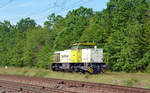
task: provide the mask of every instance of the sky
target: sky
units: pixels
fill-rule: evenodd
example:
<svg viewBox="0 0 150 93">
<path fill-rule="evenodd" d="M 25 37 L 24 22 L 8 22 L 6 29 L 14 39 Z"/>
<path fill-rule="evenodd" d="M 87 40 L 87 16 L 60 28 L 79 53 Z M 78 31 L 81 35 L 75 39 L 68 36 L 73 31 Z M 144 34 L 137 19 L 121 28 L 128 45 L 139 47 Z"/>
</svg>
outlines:
<svg viewBox="0 0 150 93">
<path fill-rule="evenodd" d="M 4 21 L 2 20 L 7 20 L 11 22 L 12 24 L 16 24 L 19 20 L 23 18 L 30 17 L 30 18 L 35 20 L 37 24 L 42 25 L 47 19 L 48 15 L 52 14 L 50 13 L 55 13 L 56 15 L 60 15 L 64 16 L 66 15 L 68 11 L 79 8 L 81 6 L 88 7 L 86 8 L 91 8 L 95 11 L 101 11 L 106 8 L 107 4 L 108 1 L 109 3 L 109 0 L 0 0 L 0 22 Z"/>
</svg>

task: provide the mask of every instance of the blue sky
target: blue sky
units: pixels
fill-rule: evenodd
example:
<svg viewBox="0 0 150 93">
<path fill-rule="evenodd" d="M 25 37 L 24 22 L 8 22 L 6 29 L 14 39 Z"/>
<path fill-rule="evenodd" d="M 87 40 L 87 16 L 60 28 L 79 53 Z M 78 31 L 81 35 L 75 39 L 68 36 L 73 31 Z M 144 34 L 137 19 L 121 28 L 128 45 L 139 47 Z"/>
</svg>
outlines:
<svg viewBox="0 0 150 93">
<path fill-rule="evenodd" d="M 54 12 L 57 14 L 64 16 L 65 16 L 68 11 L 73 9 L 80 8 L 78 7 L 83 6 L 89 8 L 93 8 L 94 11 L 100 11 L 106 8 L 107 2 L 109 2 L 109 0 L 0 0 L 0 21 L 7 20 L 8 20 L 13 24 L 15 24 L 22 18 L 30 17 L 36 21 L 36 23 L 42 25 L 47 18 L 47 16 Z"/>
</svg>

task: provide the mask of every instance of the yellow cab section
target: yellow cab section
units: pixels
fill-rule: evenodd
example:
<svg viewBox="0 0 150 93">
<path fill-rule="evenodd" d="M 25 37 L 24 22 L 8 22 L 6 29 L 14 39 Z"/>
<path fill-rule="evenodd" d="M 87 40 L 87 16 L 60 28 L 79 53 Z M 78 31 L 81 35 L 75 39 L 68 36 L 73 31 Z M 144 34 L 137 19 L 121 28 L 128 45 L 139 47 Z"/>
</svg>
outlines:
<svg viewBox="0 0 150 93">
<path fill-rule="evenodd" d="M 82 62 L 82 50 L 78 48 L 80 47 L 78 46 L 83 46 L 81 45 L 86 46 L 95 46 L 97 44 L 95 43 L 76 43 L 72 45 L 75 47 L 72 48 L 71 55 L 71 62 L 78 63 Z"/>
<path fill-rule="evenodd" d="M 77 63 L 82 62 L 82 57 L 81 59 L 82 51 L 79 49 L 74 49 L 76 50 L 72 50 L 71 53 L 71 62 Z"/>
</svg>

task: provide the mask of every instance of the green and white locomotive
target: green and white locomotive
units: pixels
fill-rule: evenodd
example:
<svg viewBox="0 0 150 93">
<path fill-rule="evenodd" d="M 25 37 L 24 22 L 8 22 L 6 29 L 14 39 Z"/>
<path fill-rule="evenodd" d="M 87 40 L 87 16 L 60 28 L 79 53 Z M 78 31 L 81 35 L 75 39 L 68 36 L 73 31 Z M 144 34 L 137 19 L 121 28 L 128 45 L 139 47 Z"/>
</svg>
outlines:
<svg viewBox="0 0 150 93">
<path fill-rule="evenodd" d="M 96 43 L 77 43 L 73 45 L 72 49 L 62 51 L 58 51 L 54 53 L 54 63 L 52 63 L 51 68 L 54 71 L 72 71 L 86 73 L 84 72 L 95 73 L 100 73 L 104 72 L 106 68 L 106 64 L 103 61 L 103 49 L 97 48 Z"/>
</svg>

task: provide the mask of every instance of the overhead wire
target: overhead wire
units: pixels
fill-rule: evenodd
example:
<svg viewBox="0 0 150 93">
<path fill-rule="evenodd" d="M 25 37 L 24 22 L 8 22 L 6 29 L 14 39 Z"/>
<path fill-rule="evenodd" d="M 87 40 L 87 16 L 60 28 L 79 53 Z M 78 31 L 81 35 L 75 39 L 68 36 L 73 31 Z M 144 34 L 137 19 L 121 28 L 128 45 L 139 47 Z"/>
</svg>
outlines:
<svg viewBox="0 0 150 93">
<path fill-rule="evenodd" d="M 9 0 L 8 2 L 1 6 L 0 7 L 0 8 L 4 8 L 5 7 L 11 3 L 13 2 L 13 0 Z"/>
<path fill-rule="evenodd" d="M 57 6 L 58 8 L 57 3 L 59 1 L 56 0 L 54 1 L 52 6 L 46 9 L 45 8 L 43 12 L 42 10 L 42 14 L 44 11 L 49 11 L 50 9 L 54 9 L 53 13 L 54 12 L 55 13 Z M 44 17 L 46 16 L 39 18 L 40 17 L 36 18 L 34 19 L 37 20 L 48 19 Z M 41 12 L 40 11 L 40 13 L 41 13 Z"/>
<path fill-rule="evenodd" d="M 55 13 L 57 5 L 57 0 L 55 0 L 54 4 L 53 2 L 54 8 L 54 13 Z"/>
<path fill-rule="evenodd" d="M 53 13 L 54 12 L 56 14 L 61 13 L 61 12 L 69 10 L 74 8 L 78 6 L 80 6 L 87 3 L 91 1 L 94 1 L 92 0 L 85 0 L 87 1 L 83 0 L 78 0 L 77 2 L 77 0 L 74 2 L 73 2 L 74 0 L 64 0 L 59 4 L 58 0 L 55 0 L 55 1 L 52 6 L 49 7 L 44 9 L 39 12 L 39 11 L 35 13 L 30 13 L 25 16 L 28 17 L 26 16 L 30 17 L 38 14 L 41 14 L 49 11 L 50 14 L 52 11 L 50 11 L 54 9 Z M 36 21 L 39 20 L 48 19 L 44 16 L 40 17 L 42 16 L 36 16 L 38 17 L 34 18 Z M 0 7 L 1 8 L 2 8 L 13 2 L 15 0 L 9 0 L 5 5 L 1 6 Z M 74 3 L 68 4 L 71 2 L 72 2 Z"/>
<path fill-rule="evenodd" d="M 67 6 L 65 8 L 62 8 L 61 4 L 60 6 L 57 4 L 57 0 L 53 3 L 53 7 L 52 7 L 55 10 L 53 11 L 56 14 L 65 11 L 66 9 L 68 10 L 68 9 L 70 9 L 70 8 L 67 8 L 68 7 L 74 8 L 73 6 L 76 5 L 78 6 L 81 3 L 81 0 L 79 0 L 71 4 L 71 5 Z M 45 19 L 45 17 L 42 17 L 35 20 L 42 20 L 42 19 Z M 60 10 L 58 9 L 58 11 L 56 11 L 56 7 L 60 7 L 61 6 Z M 66 3 L 66 2 L 63 2 L 64 5 L 65 5 L 64 3 Z M 64 6 L 63 6 L 64 7 Z M 71 6 L 72 6 L 72 7 Z"/>
<path fill-rule="evenodd" d="M 61 12 L 69 10 L 74 8 L 78 6 L 80 6 L 84 4 L 88 3 L 93 0 L 89 0 L 82 2 L 78 2 L 75 4 L 69 5 L 72 7 L 60 9 L 62 10 L 56 13 L 61 13 Z"/>
<path fill-rule="evenodd" d="M 47 11 L 49 11 L 50 9 L 53 10 L 53 13 L 58 13 L 67 9 L 67 10 L 71 8 L 67 8 L 67 7 L 71 7 L 82 2 L 80 2 L 81 0 L 79 0 L 76 2 L 70 5 L 65 7 L 67 0 L 64 0 L 61 5 L 59 5 L 57 4 L 58 2 L 57 0 L 53 3 L 53 6 L 50 7 L 42 10 L 41 12 L 38 11 L 37 13 L 31 13 L 25 16 L 31 16 L 31 15 L 35 15 L 35 14 L 41 14 Z M 78 6 L 78 5 L 77 5 Z M 57 8 L 57 9 L 56 9 Z M 60 8 L 60 9 L 59 9 Z M 53 9 L 54 9 L 54 10 Z M 52 11 L 51 12 L 52 12 Z"/>
<path fill-rule="evenodd" d="M 72 9 L 78 6 L 80 6 L 84 4 L 88 3 L 93 0 L 81 1 L 83 0 L 79 0 L 66 7 L 61 9 L 62 10 L 57 11 L 55 10 L 56 15 L 57 14 L 62 12 L 65 11 Z M 42 18 L 35 19 L 38 20 L 47 19 L 44 17 L 40 17 Z M 57 5 L 56 3 L 54 7 L 53 5 L 53 8 L 57 6 Z"/>
<path fill-rule="evenodd" d="M 42 10 L 37 11 L 39 12 L 34 12 L 33 14 L 33 12 L 26 15 L 24 16 L 31 16 L 35 15 L 42 14 L 49 11 L 49 10 L 53 10 L 54 9 L 53 13 L 54 11 L 55 13 L 56 8 L 57 4 L 56 6 L 57 0 L 53 3 L 52 7 L 49 2 L 48 6 L 51 6 Z"/>
</svg>

